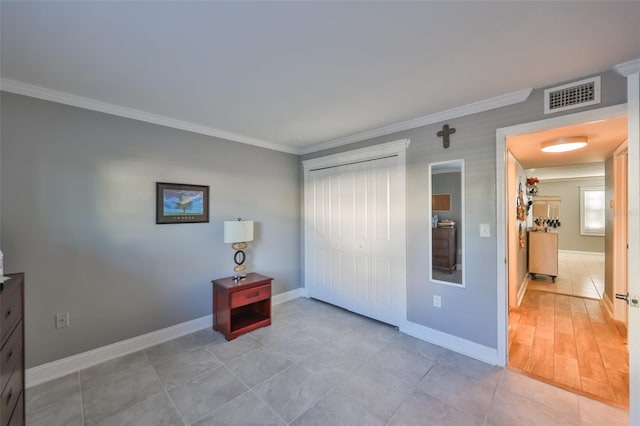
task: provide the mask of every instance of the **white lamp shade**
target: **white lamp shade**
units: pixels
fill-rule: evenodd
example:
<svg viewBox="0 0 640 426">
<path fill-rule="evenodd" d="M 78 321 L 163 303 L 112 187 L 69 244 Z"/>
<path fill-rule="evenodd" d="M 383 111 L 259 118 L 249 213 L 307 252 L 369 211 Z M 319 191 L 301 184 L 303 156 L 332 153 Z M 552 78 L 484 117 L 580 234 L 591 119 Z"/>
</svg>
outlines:
<svg viewBox="0 0 640 426">
<path fill-rule="evenodd" d="M 228 243 L 245 242 L 252 241 L 254 236 L 254 222 L 251 220 L 245 220 L 241 221 L 235 220 L 237 221 L 224 221 L 224 242 Z"/>
</svg>

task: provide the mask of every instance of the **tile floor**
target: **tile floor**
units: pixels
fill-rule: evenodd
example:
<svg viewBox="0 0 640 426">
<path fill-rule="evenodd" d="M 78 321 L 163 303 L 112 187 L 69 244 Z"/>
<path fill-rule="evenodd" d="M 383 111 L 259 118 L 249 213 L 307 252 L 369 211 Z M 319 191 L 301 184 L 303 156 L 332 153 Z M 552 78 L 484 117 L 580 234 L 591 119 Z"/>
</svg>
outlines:
<svg viewBox="0 0 640 426">
<path fill-rule="evenodd" d="M 626 326 L 609 318 L 599 300 L 549 293 L 528 289 L 520 307 L 510 309 L 509 320 L 509 366 L 534 377 L 624 408 L 629 406 L 629 358 Z"/>
<path fill-rule="evenodd" d="M 549 277 L 541 275 L 537 275 L 535 279 L 530 279 L 526 288 L 533 290 L 537 290 L 596 299 L 602 299 L 604 291 L 604 254 L 600 253 L 588 254 L 580 254 L 560 252 L 558 255 L 558 276 L 554 284 Z"/>
<path fill-rule="evenodd" d="M 83 425 L 350 425 L 599 425 L 628 425 L 627 412 L 537 381 L 515 372 L 495 367 L 408 336 L 391 327 L 314 300 L 300 298 L 274 307 L 274 323 L 227 343 L 219 333 L 206 329 L 87 369 L 31 388 L 27 390 L 27 421 L 30 426 Z"/>
</svg>

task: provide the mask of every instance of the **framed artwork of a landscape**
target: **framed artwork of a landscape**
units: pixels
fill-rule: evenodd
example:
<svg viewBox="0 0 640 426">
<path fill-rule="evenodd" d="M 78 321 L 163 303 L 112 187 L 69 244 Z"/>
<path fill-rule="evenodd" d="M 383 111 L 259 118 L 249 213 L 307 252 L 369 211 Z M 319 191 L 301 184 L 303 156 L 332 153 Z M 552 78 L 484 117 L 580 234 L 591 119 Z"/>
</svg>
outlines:
<svg viewBox="0 0 640 426">
<path fill-rule="evenodd" d="M 209 186 L 158 182 L 156 184 L 156 224 L 199 223 L 209 223 Z"/>
</svg>

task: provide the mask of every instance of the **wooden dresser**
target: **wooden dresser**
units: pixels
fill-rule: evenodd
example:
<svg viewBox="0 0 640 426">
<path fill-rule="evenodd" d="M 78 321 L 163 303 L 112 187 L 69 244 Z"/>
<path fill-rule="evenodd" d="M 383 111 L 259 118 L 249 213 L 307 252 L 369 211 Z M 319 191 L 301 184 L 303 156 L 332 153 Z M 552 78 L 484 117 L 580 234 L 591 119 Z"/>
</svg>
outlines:
<svg viewBox="0 0 640 426">
<path fill-rule="evenodd" d="M 24 356 L 24 323 L 23 319 L 24 303 L 24 273 L 18 274 L 9 274 L 10 279 L 0 284 L 0 426 L 16 426 L 25 424 L 25 415 L 24 392 L 25 383 Z"/>
<path fill-rule="evenodd" d="M 223 333 L 227 340 L 232 340 L 240 335 L 260 327 L 271 325 L 271 286 L 272 278 L 255 273 L 250 273 L 244 279 L 236 280 L 230 277 L 212 281 L 213 287 L 213 329 Z"/>
<path fill-rule="evenodd" d="M 457 245 L 456 228 L 432 228 L 432 266 L 438 268 L 445 269 L 452 273 L 456 268 L 456 259 Z"/>
</svg>

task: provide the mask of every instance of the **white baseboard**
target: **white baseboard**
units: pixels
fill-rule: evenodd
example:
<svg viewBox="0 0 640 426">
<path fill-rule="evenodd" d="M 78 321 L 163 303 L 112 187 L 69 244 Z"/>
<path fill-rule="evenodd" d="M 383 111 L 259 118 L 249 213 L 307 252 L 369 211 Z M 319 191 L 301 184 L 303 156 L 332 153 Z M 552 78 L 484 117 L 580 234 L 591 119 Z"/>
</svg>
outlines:
<svg viewBox="0 0 640 426">
<path fill-rule="evenodd" d="M 277 305 L 297 298 L 302 297 L 303 293 L 302 288 L 299 288 L 272 296 L 272 305 Z"/>
<path fill-rule="evenodd" d="M 585 251 L 565 250 L 558 250 L 559 255 L 560 254 L 566 254 L 587 255 L 604 257 L 605 253 L 603 252 L 593 252 Z"/>
<path fill-rule="evenodd" d="M 498 356 L 497 349 L 492 348 L 452 335 L 412 322 L 406 321 L 400 328 L 401 332 L 417 338 L 446 348 L 493 365 L 498 365 Z"/>
<path fill-rule="evenodd" d="M 148 333 L 91 350 L 27 369 L 25 380 L 27 388 L 67 375 L 112 359 L 132 353 L 194 332 L 212 326 L 212 315 L 206 315 L 202 317 Z M 272 306 L 300 297 L 303 290 L 299 288 L 294 290 L 272 296 Z"/>
<path fill-rule="evenodd" d="M 529 274 L 527 273 L 524 278 L 518 290 L 517 295 L 517 306 L 520 306 L 526 292 L 529 280 Z"/>
</svg>

